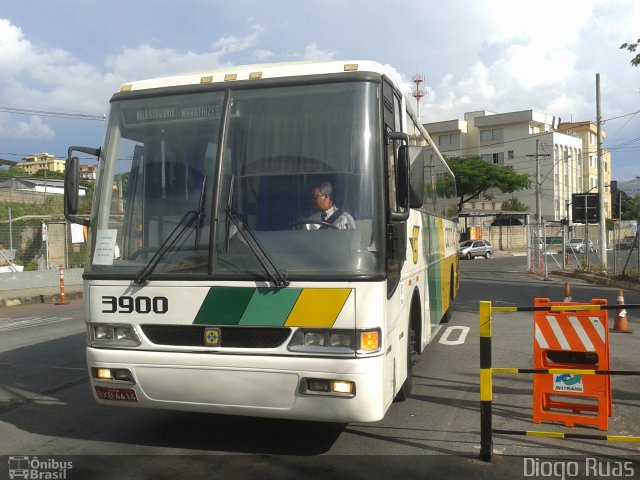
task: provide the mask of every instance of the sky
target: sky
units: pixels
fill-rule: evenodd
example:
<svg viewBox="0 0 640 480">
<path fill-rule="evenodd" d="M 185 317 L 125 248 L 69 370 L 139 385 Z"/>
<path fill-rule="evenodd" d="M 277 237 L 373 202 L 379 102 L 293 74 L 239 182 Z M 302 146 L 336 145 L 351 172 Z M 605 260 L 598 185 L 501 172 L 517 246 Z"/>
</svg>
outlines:
<svg viewBox="0 0 640 480">
<path fill-rule="evenodd" d="M 306 60 L 375 60 L 389 66 L 399 78 L 410 96 L 414 74 L 425 76 L 420 112 L 423 123 L 462 119 L 465 112 L 483 110 L 501 113 L 530 110 L 557 116 L 564 121 L 596 121 L 596 73 L 600 74 L 601 116 L 607 137 L 603 147 L 612 153 L 612 179 L 623 181 L 640 176 L 640 68 L 631 66 L 632 54 L 618 46 L 640 38 L 640 2 L 636 0 L 538 0 L 534 2 L 507 0 L 321 0 L 161 0 L 53 0 L 45 5 L 37 0 L 0 0 L 0 159 L 15 160 L 44 151 L 65 159 L 69 145 L 98 146 L 103 143 L 110 96 L 126 81 L 233 65 Z"/>
</svg>

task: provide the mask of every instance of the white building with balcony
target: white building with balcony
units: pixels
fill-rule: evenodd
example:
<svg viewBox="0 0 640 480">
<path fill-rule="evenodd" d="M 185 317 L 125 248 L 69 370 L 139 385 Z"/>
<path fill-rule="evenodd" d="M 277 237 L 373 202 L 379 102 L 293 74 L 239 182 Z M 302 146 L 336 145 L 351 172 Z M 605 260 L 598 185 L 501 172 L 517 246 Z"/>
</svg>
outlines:
<svg viewBox="0 0 640 480">
<path fill-rule="evenodd" d="M 518 173 L 530 175 L 534 182 L 532 188 L 511 194 L 504 194 L 498 191 L 490 192 L 494 197 L 493 205 L 509 200 L 514 196 L 528 207 L 533 219 L 536 212 L 536 165 L 539 165 L 540 187 L 540 209 L 543 220 L 552 221 L 570 217 L 571 194 L 583 192 L 583 143 L 579 137 L 556 132 L 559 119 L 531 110 L 500 114 L 487 111 L 467 112 L 464 119 L 430 123 L 423 125 L 434 139 L 443 155 L 449 157 L 479 157 L 490 163 L 512 167 Z"/>
</svg>

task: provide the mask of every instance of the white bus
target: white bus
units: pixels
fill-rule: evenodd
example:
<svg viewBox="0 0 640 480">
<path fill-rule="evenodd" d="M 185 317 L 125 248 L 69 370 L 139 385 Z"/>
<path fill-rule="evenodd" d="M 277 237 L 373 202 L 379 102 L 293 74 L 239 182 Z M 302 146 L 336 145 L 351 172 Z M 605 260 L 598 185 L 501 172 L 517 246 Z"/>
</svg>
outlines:
<svg viewBox="0 0 640 480">
<path fill-rule="evenodd" d="M 411 389 L 412 358 L 422 352 L 456 296 L 458 282 L 457 221 L 454 178 L 430 138 L 405 101 L 398 85 L 381 64 L 368 61 L 243 66 L 127 83 L 112 98 L 104 148 L 70 147 L 67 163 L 65 213 L 69 220 L 89 226 L 89 252 L 84 275 L 84 294 L 87 316 L 87 362 L 94 399 L 103 404 L 335 422 L 380 421 L 394 399 L 406 399 Z M 99 172 L 89 219 L 78 208 L 78 156 L 99 158 Z M 350 221 L 321 220 L 314 208 L 320 195 Z"/>
</svg>

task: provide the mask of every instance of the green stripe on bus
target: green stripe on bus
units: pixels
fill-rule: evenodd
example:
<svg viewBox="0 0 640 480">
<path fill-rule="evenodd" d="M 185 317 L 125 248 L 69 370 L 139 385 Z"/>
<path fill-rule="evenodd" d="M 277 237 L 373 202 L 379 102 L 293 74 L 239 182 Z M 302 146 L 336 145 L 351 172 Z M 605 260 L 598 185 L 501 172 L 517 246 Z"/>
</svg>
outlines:
<svg viewBox="0 0 640 480">
<path fill-rule="evenodd" d="M 298 288 L 274 289 L 270 288 L 258 288 L 255 291 L 239 323 L 241 325 L 268 326 L 283 326 L 301 293 L 302 289 Z"/>
<path fill-rule="evenodd" d="M 441 258 L 444 254 L 443 247 L 439 234 L 436 219 L 423 213 L 423 224 L 427 226 L 427 235 L 423 234 L 423 238 L 426 238 L 428 242 L 425 249 L 428 253 L 428 257 L 427 273 L 430 315 L 430 324 L 438 324 L 443 314 L 443 304 Z"/>
<path fill-rule="evenodd" d="M 194 320 L 193 324 L 224 325 L 238 325 L 256 289 L 255 288 L 229 287 L 215 287 L 210 289 Z"/>
</svg>

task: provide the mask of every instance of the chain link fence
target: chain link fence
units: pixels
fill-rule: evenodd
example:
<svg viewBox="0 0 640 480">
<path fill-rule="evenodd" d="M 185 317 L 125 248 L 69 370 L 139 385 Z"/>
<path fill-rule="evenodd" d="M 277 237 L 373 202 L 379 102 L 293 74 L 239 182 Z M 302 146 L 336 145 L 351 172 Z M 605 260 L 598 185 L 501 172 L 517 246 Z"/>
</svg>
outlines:
<svg viewBox="0 0 640 480">
<path fill-rule="evenodd" d="M 37 271 L 56 269 L 62 264 L 65 268 L 83 268 L 87 254 L 86 233 L 82 226 L 69 223 L 62 214 L 53 214 L 49 215 L 27 215 L 0 221 L 0 271 Z"/>
<path fill-rule="evenodd" d="M 604 248 L 607 256 L 607 274 L 614 277 L 640 280 L 640 238 L 633 222 L 627 222 L 623 225 L 618 225 L 616 230 L 607 232 L 607 245 L 601 246 L 596 240 L 599 230 L 599 225 L 595 224 L 588 226 L 575 224 L 570 227 L 564 225 L 544 224 L 538 225 L 534 223 L 529 224 L 527 250 L 528 268 L 530 272 L 546 276 L 550 272 L 554 270 L 564 270 L 601 271 L 599 252 Z"/>
</svg>

